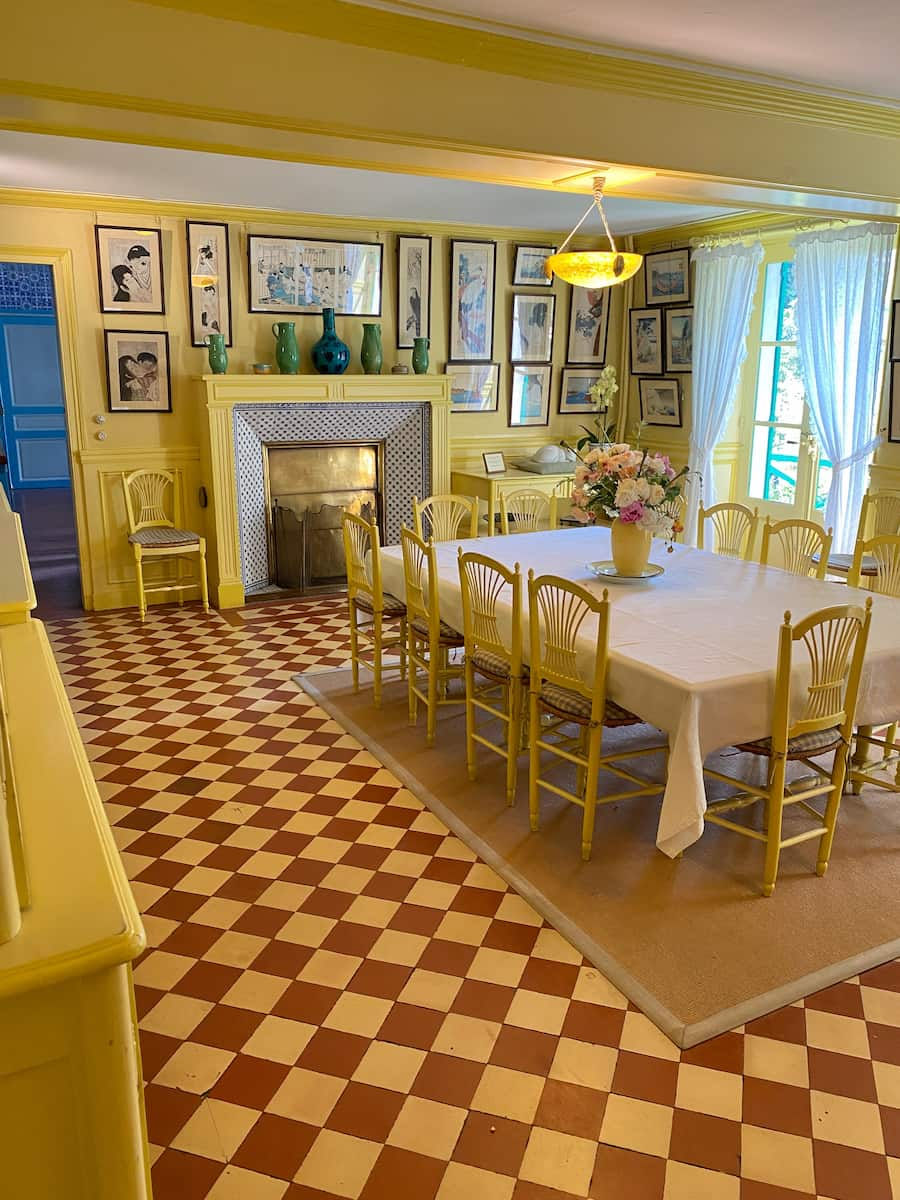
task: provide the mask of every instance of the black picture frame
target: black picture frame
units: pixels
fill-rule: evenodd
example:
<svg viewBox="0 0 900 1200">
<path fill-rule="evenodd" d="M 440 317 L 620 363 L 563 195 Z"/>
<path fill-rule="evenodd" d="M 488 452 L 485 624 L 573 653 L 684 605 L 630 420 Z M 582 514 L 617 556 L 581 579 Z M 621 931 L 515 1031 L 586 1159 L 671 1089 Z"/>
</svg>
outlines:
<svg viewBox="0 0 900 1200">
<path fill-rule="evenodd" d="M 414 336 L 431 337 L 432 273 L 432 261 L 433 243 L 430 235 L 398 235 L 397 244 L 397 311 L 396 344 L 398 349 L 412 349 Z M 404 311 L 404 297 L 402 284 L 403 254 L 404 243 L 417 243 L 427 246 L 427 278 L 425 282 L 425 294 L 420 293 L 420 333 L 406 335 L 407 320 Z"/>
<path fill-rule="evenodd" d="M 516 364 L 533 363 L 538 364 L 551 363 L 553 354 L 553 343 L 555 331 L 556 294 L 515 293 L 512 297 L 512 303 L 510 307 L 510 363 Z M 541 355 L 537 357 L 526 357 L 522 352 L 523 346 L 517 344 L 517 312 L 530 302 L 548 306 L 549 330 L 544 339 L 545 345 L 541 347 Z"/>
<path fill-rule="evenodd" d="M 566 354 L 567 366 L 593 366 L 600 367 L 605 366 L 608 340 L 611 288 L 590 289 L 573 285 L 570 290 L 570 304 Z M 597 348 L 597 354 L 584 354 L 580 346 L 590 337 L 592 319 L 597 321 L 592 340 Z M 599 304 L 600 313 L 594 311 Z"/>
<path fill-rule="evenodd" d="M 456 362 L 489 362 L 493 360 L 497 258 L 497 242 L 487 239 L 459 239 L 450 239 L 449 251 L 450 255 L 448 360 Z M 464 353 L 466 336 L 461 332 L 461 297 L 458 282 L 457 254 L 463 254 L 463 247 L 485 247 L 484 253 L 490 260 L 490 270 L 485 272 L 485 326 L 484 353 Z"/>
<path fill-rule="evenodd" d="M 664 331 L 665 370 L 669 373 L 691 373 L 693 368 L 693 306 L 676 306 L 672 305 L 663 309 Z M 684 335 L 677 339 L 673 338 L 672 325 L 673 320 L 684 317 L 689 318 L 689 336 L 685 339 Z"/>
<path fill-rule="evenodd" d="M 167 331 L 159 330 L 138 330 L 104 329 L 104 346 L 106 363 L 107 401 L 107 410 L 111 413 L 121 414 L 154 413 L 172 413 L 171 365 L 169 335 Z M 140 343 L 142 339 L 154 339 L 157 345 L 164 347 L 165 371 L 165 404 L 133 403 L 124 401 L 121 395 L 121 366 L 114 379 L 113 370 L 113 352 L 112 343 L 115 338 L 124 339 L 128 342 Z M 163 382 L 158 375 L 157 382 Z M 157 364 L 160 357 L 157 352 Z"/>
<path fill-rule="evenodd" d="M 114 225 L 94 224 L 100 312 L 143 316 L 152 315 L 165 315 L 165 289 L 161 230 L 157 228 L 146 229 Z M 151 264 L 151 282 L 158 281 L 159 303 L 114 299 L 113 287 L 123 290 L 123 283 L 110 279 L 111 271 L 127 263 L 110 264 L 108 242 L 107 235 L 128 234 L 133 236 L 116 239 L 124 243 L 130 242 L 135 246 L 144 245 L 156 248 L 150 252 Z M 153 264 L 154 252 L 156 261 L 155 274 Z"/>
<path fill-rule="evenodd" d="M 500 374 L 500 364 L 495 362 L 464 362 L 460 363 L 447 362 L 444 373 L 452 379 L 470 372 L 484 372 L 490 380 L 492 404 L 485 407 L 477 407 L 473 405 L 460 405 L 454 398 L 454 389 L 451 383 L 451 396 L 450 413 L 474 413 L 497 412 L 499 408 Z"/>
<path fill-rule="evenodd" d="M 682 399 L 680 381 L 677 377 L 671 378 L 662 376 L 650 377 L 645 376 L 638 379 L 640 414 L 641 423 L 651 426 L 676 427 L 681 428 L 683 424 Z M 670 419 L 666 419 L 668 415 L 651 407 L 654 403 L 652 393 L 658 394 L 661 383 L 671 385 L 671 389 L 674 393 L 674 406 Z"/>
<path fill-rule="evenodd" d="M 662 309 L 658 307 L 645 307 L 629 309 L 629 332 L 630 372 L 633 376 L 646 375 L 659 376 L 663 374 L 663 342 Z M 655 325 L 655 349 L 652 340 L 648 346 L 649 335 L 644 325 L 652 321 Z"/>
<path fill-rule="evenodd" d="M 544 259 L 556 253 L 558 247 L 552 246 L 518 244 L 514 247 L 512 281 L 512 286 L 553 288 L 553 278 L 544 272 L 538 275 L 533 272 L 525 273 L 525 263 L 526 257 L 534 258 L 540 256 Z M 538 256 L 534 254 L 528 252 L 538 252 Z"/>
<path fill-rule="evenodd" d="M 644 273 L 645 303 L 647 307 L 677 303 L 685 306 L 691 304 L 691 287 L 690 276 L 691 252 L 689 247 L 680 247 L 646 254 L 644 258 Z"/>
<path fill-rule="evenodd" d="M 599 377 L 604 368 L 598 365 L 585 367 L 573 366 L 567 366 L 562 369 L 557 404 L 557 412 L 561 415 L 574 415 L 582 417 L 597 414 L 597 405 L 589 395 L 590 383 L 595 382 Z M 570 381 L 579 379 L 590 382 L 583 388 L 584 400 L 571 406 L 567 404 Z"/>
<path fill-rule="evenodd" d="M 307 237 L 298 237 L 263 234 L 249 234 L 247 240 L 248 288 L 248 311 L 252 313 L 282 314 L 300 316 L 321 314 L 324 308 L 333 307 L 337 317 L 381 317 L 383 306 L 384 245 L 381 241 L 366 242 Z M 287 303 L 281 304 L 266 304 L 254 299 L 254 281 L 261 272 L 253 270 L 256 255 L 264 243 L 280 243 L 285 246 L 294 243 L 312 246 L 358 246 L 377 251 L 377 305 L 356 311 L 348 311 L 338 306 L 320 303 L 305 305 Z"/>
<path fill-rule="evenodd" d="M 900 360 L 895 360 L 889 364 L 891 374 L 889 382 L 888 441 L 894 443 L 900 443 Z"/>
<path fill-rule="evenodd" d="M 552 369 L 550 364 L 525 363 L 513 365 L 510 372 L 510 383 L 508 417 L 508 427 L 513 428 L 538 427 L 548 427 L 550 420 L 552 382 Z M 516 381 L 524 375 L 540 375 L 542 379 L 540 396 L 541 406 L 540 419 L 534 420 L 527 417 L 523 420 L 513 420 L 513 409 L 516 390 Z"/>
<path fill-rule="evenodd" d="M 888 359 L 892 362 L 900 360 L 900 298 L 892 300 L 892 314 L 890 334 L 888 346 L 889 346 Z"/>
<path fill-rule="evenodd" d="M 199 348 L 206 346 L 209 332 L 220 332 L 225 334 L 225 345 L 230 348 L 233 344 L 232 298 L 231 289 L 229 232 L 229 226 L 223 222 L 213 222 L 186 220 L 185 225 L 188 300 L 189 314 L 191 326 L 191 346 Z M 197 320 L 197 298 L 194 291 L 202 289 L 203 285 L 195 281 L 197 274 L 193 258 L 192 231 L 192 229 L 216 229 L 221 231 L 220 250 L 224 250 L 224 271 L 220 268 L 218 273 L 219 287 L 219 295 L 223 295 L 222 280 L 224 274 L 224 293 L 227 311 L 224 320 L 220 309 L 219 316 L 219 330 L 198 331 Z"/>
</svg>

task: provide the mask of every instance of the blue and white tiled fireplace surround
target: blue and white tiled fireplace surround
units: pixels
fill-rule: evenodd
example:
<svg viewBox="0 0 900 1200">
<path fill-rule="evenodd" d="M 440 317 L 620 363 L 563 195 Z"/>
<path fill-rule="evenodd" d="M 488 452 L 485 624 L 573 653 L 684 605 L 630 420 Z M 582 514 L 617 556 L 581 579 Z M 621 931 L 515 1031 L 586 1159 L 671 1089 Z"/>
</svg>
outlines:
<svg viewBox="0 0 900 1200">
<path fill-rule="evenodd" d="M 399 543 L 401 524 L 410 524 L 412 496 L 424 497 L 431 493 L 431 431 L 429 403 L 399 401 L 367 403 L 303 403 L 241 404 L 233 409 L 236 481 L 242 581 L 247 591 L 266 586 L 271 580 L 268 548 L 264 461 L 267 443 L 341 443 L 356 442 L 383 443 L 384 543 Z"/>
</svg>

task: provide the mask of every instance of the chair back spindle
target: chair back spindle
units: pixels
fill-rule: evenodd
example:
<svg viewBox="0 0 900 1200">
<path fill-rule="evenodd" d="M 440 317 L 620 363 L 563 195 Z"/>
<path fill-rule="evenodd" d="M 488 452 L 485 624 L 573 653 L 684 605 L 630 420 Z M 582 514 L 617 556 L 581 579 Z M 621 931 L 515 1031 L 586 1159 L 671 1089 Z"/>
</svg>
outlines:
<svg viewBox="0 0 900 1200">
<path fill-rule="evenodd" d="M 713 552 L 727 557 L 747 559 L 751 558 L 758 521 L 758 510 L 734 502 L 725 502 L 705 508 L 701 505 L 698 512 L 697 545 L 700 550 L 705 548 L 705 524 L 708 519 L 713 526 Z"/>
<path fill-rule="evenodd" d="M 426 536 L 433 542 L 443 542 L 478 537 L 478 500 L 472 497 L 450 494 L 440 494 L 431 496 L 421 501 L 413 497 L 414 530 L 418 537 L 424 540 Z"/>
<path fill-rule="evenodd" d="M 773 541 L 777 543 L 781 556 L 783 569 L 793 574 L 825 579 L 832 542 L 832 529 L 824 530 L 817 523 L 795 518 L 773 523 L 768 517 L 763 527 L 760 560 L 761 565 L 770 565 L 770 558 Z"/>
</svg>

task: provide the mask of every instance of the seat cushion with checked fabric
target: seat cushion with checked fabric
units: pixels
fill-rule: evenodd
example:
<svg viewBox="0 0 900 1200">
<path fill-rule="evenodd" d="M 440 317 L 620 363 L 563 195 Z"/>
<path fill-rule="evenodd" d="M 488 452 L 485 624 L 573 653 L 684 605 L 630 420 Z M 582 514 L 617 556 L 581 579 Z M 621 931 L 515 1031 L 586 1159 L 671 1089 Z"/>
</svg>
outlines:
<svg viewBox="0 0 900 1200">
<path fill-rule="evenodd" d="M 144 528 L 129 535 L 128 539 L 129 543 L 152 547 L 200 544 L 200 535 L 194 532 L 181 529 L 160 526 Z"/>
<path fill-rule="evenodd" d="M 788 740 L 787 758 L 803 758 L 823 754 L 838 747 L 841 741 L 839 728 L 836 727 L 802 734 Z M 736 749 L 758 755 L 772 756 L 771 736 L 751 742 L 736 744 Z"/>
<path fill-rule="evenodd" d="M 464 641 L 463 635 L 441 619 L 440 623 L 439 640 L 440 644 L 459 646 L 463 645 Z M 427 622 L 422 618 L 416 618 L 411 623 L 412 629 L 422 637 L 427 638 L 429 634 Z"/>
<path fill-rule="evenodd" d="M 543 705 L 558 715 L 567 717 L 580 723 L 590 722 L 591 710 L 591 701 L 586 697 L 555 684 L 545 681 L 540 692 L 540 699 Z M 621 726 L 641 723 L 641 719 L 607 698 L 603 722 L 606 726 Z"/>
<path fill-rule="evenodd" d="M 508 678 L 510 673 L 510 665 L 508 660 L 501 656 L 483 649 L 476 648 L 471 657 L 475 668 L 481 672 L 495 678 L 504 679 Z M 528 668 L 523 663 L 522 668 L 523 677 L 528 678 Z"/>
<path fill-rule="evenodd" d="M 389 593 L 383 593 L 383 616 L 396 617 L 405 615 L 406 607 L 404 603 Z M 364 594 L 359 594 L 354 597 L 355 605 L 367 612 L 374 613 L 374 606 L 371 598 Z"/>
</svg>

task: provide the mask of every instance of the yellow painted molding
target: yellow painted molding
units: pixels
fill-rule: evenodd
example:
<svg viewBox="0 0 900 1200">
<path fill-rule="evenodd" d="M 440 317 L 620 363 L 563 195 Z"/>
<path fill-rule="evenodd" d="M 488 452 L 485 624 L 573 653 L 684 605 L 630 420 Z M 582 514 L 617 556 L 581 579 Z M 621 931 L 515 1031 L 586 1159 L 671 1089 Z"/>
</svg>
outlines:
<svg viewBox="0 0 900 1200">
<path fill-rule="evenodd" d="M 832 92 L 773 76 L 733 77 L 681 60 L 650 62 L 623 56 L 612 47 L 586 41 L 578 49 L 531 40 L 537 31 L 507 26 L 498 33 L 484 27 L 477 30 L 434 19 L 427 9 L 415 16 L 347 3 L 343 0 L 318 0 L 315 5 L 297 5 L 289 0 L 270 0 L 263 6 L 251 0 L 147 0 L 155 6 L 376 49 L 523 78 L 607 92 L 651 94 L 659 98 L 895 137 L 900 136 L 900 108 L 884 98 L 851 92 Z"/>
<path fill-rule="evenodd" d="M 558 231 L 427 221 L 411 221 L 382 218 L 343 216 L 285 210 L 158 200 L 86 193 L 72 193 L 30 189 L 0 188 L 0 205 L 62 209 L 88 212 L 149 214 L 175 219 L 196 219 L 247 224 L 247 233 L 259 232 L 256 227 L 300 225 L 315 228 L 367 231 L 373 233 L 426 233 L 437 236 L 519 239 L 540 239 L 545 242 L 554 237 L 562 237 L 566 231 Z M 383 166 L 374 169 L 385 171 Z M 432 176 L 440 173 L 429 171 Z"/>
<path fill-rule="evenodd" d="M 79 451 L 76 459 L 79 463 L 96 465 L 102 468 L 127 470 L 137 465 L 164 465 L 171 463 L 199 461 L 201 454 L 200 446 L 171 446 L 159 445 L 151 446 L 90 448 Z"/>
</svg>

